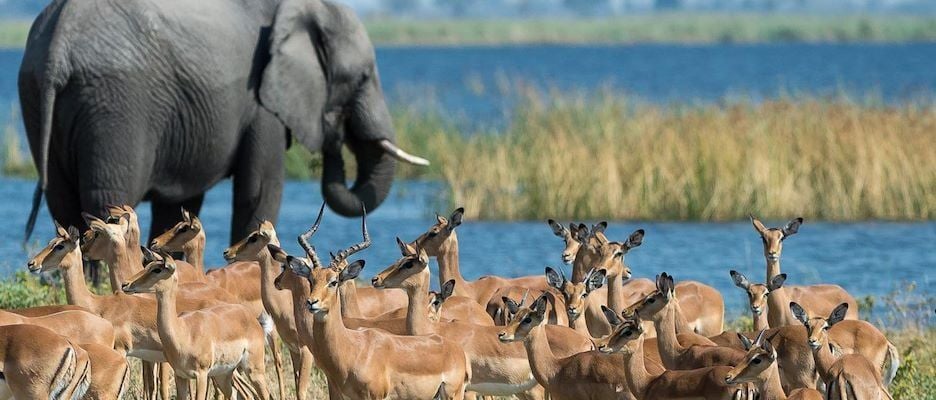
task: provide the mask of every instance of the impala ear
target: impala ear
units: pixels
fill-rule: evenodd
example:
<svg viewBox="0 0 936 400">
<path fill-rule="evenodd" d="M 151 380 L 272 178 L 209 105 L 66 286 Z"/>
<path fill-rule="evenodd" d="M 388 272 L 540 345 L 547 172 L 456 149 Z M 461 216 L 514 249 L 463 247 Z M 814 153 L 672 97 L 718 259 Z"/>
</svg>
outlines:
<svg viewBox="0 0 936 400">
<path fill-rule="evenodd" d="M 267 244 L 267 248 L 271 255 L 274 260 L 281 263 L 286 263 L 288 258 L 288 254 L 284 250 L 278 246 L 274 244 Z"/>
<path fill-rule="evenodd" d="M 339 281 L 344 282 L 350 280 L 356 279 L 360 273 L 363 269 L 365 264 L 365 260 L 356 260 L 343 269 L 339 275 Z"/>
<path fill-rule="evenodd" d="M 807 312 L 799 304 L 795 302 L 791 302 L 790 305 L 791 312 L 795 318 L 805 325 L 808 325 L 809 316 Z"/>
<path fill-rule="evenodd" d="M 843 303 L 838 306 L 832 311 L 828 320 L 828 325 L 832 326 L 841 321 L 844 320 L 848 310 L 848 303 Z"/>
<path fill-rule="evenodd" d="M 540 296 L 535 300 L 531 306 L 531 312 L 541 318 L 545 315 L 547 301 L 547 297 L 545 293 Z"/>
<path fill-rule="evenodd" d="M 606 278 L 606 269 L 600 269 L 596 271 L 592 270 L 586 277 L 586 291 L 590 293 L 591 292 L 603 286 Z"/>
<path fill-rule="evenodd" d="M 609 323 L 612 327 L 616 327 L 622 323 L 622 320 L 618 317 L 617 313 L 613 310 L 604 305 L 601 305 L 602 312 Z"/>
<path fill-rule="evenodd" d="M 782 229 L 782 232 L 785 238 L 786 237 L 793 235 L 797 233 L 800 226 L 803 222 L 803 218 L 799 217 L 788 222 Z"/>
<path fill-rule="evenodd" d="M 184 222 L 191 223 L 191 215 L 188 210 L 186 210 L 183 206 L 181 209 L 181 212 L 183 219 Z"/>
<path fill-rule="evenodd" d="M 755 218 L 752 213 L 749 217 L 754 228 L 759 234 L 763 235 L 768 229 L 760 220 L 756 218 Z"/>
<path fill-rule="evenodd" d="M 409 247 L 401 238 L 397 237 L 396 236 L 396 241 L 401 253 L 401 255 L 405 256 L 412 255 L 411 249 Z"/>
<path fill-rule="evenodd" d="M 516 314 L 518 312 L 520 308 L 519 304 L 514 301 L 508 297 L 504 296 L 503 295 L 502 299 L 509 313 L 512 315 Z"/>
<path fill-rule="evenodd" d="M 443 302 L 446 299 L 452 296 L 456 283 L 454 279 L 451 279 L 443 284 L 440 290 L 440 296 Z"/>
<path fill-rule="evenodd" d="M 562 291 L 566 280 L 564 276 L 559 272 L 547 266 L 545 269 L 546 278 L 548 286 L 552 287 L 560 291 Z"/>
<path fill-rule="evenodd" d="M 758 334 L 755 339 L 754 343 L 755 345 L 762 346 L 765 340 L 764 336 L 766 331 L 765 329 L 762 329 Z"/>
<path fill-rule="evenodd" d="M 81 237 L 80 233 L 77 228 L 73 226 L 69 226 L 67 232 L 67 240 L 71 241 L 73 243 L 77 243 Z"/>
<path fill-rule="evenodd" d="M 145 265 L 158 260 L 162 258 L 158 256 L 158 255 L 148 248 L 143 246 L 139 246 L 143 256 L 143 260 L 144 265 Z"/>
<path fill-rule="evenodd" d="M 644 237 L 645 231 L 642 229 L 638 229 L 630 235 L 627 241 L 624 245 L 627 249 L 632 249 L 641 245 Z"/>
<path fill-rule="evenodd" d="M 608 224 L 607 221 L 602 221 L 592 226 L 591 230 L 591 234 L 594 235 L 600 233 L 604 233 L 607 228 Z"/>
<path fill-rule="evenodd" d="M 735 285 L 740 288 L 747 290 L 751 285 L 747 278 L 741 273 L 731 269 L 730 274 Z"/>
<path fill-rule="evenodd" d="M 309 278 L 311 274 L 311 268 L 302 260 L 296 257 L 292 256 L 287 256 L 287 264 L 291 271 L 297 275 L 305 278 Z"/>
<path fill-rule="evenodd" d="M 782 287 L 787 277 L 786 273 L 782 273 L 773 277 L 768 284 L 768 290 L 772 292 L 773 291 L 778 289 Z"/>
<path fill-rule="evenodd" d="M 750 350 L 753 346 L 753 344 L 750 339 L 746 337 L 746 336 L 739 332 L 738 331 L 737 335 L 743 346 L 745 351 L 746 351 Z"/>
<path fill-rule="evenodd" d="M 551 228 L 554 235 L 561 238 L 565 238 L 569 231 L 562 225 L 558 223 L 552 219 L 547 219 L 547 223 Z"/>
<path fill-rule="evenodd" d="M 463 207 L 459 207 L 452 213 L 449 219 L 448 224 L 448 228 L 450 231 L 462 224 L 465 209 Z"/>
</svg>

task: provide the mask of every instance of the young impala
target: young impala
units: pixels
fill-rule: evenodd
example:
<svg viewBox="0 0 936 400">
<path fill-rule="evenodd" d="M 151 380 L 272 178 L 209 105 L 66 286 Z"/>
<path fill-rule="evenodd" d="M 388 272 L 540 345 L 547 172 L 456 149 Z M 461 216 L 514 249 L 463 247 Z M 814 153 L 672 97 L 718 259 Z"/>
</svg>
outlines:
<svg viewBox="0 0 936 400">
<path fill-rule="evenodd" d="M 822 393 L 814 389 L 802 388 L 793 390 L 788 398 L 781 385 L 779 370 L 777 364 L 777 353 L 769 341 L 765 339 L 765 331 L 761 330 L 753 343 L 745 336 L 738 334 L 747 350 L 744 360 L 726 375 L 726 383 L 753 383 L 762 400 L 824 400 Z"/>
<path fill-rule="evenodd" d="M 768 311 L 767 315 L 769 327 L 776 327 L 797 324 L 795 317 L 791 315 L 788 304 L 790 300 L 797 302 L 810 312 L 817 315 L 827 315 L 840 303 L 848 303 L 850 310 L 846 319 L 858 319 L 858 308 L 854 298 L 838 285 L 823 284 L 806 286 L 787 286 L 773 290 L 771 295 L 767 297 Z M 782 227 L 767 228 L 763 223 L 752 215 L 750 219 L 755 230 L 761 236 L 766 264 L 766 282 L 772 282 L 775 276 L 781 275 L 780 264 L 783 242 L 789 237 L 797 233 L 799 228 L 803 222 L 803 218 L 795 218 Z"/>
<path fill-rule="evenodd" d="M 364 266 L 363 260 L 350 263 L 340 271 L 322 266 L 313 246 L 308 242 L 317 230 L 321 218 L 301 237 L 309 261 L 287 256 L 287 266 L 277 279 L 277 286 L 292 291 L 294 309 L 303 340 L 307 340 L 320 367 L 328 378 L 330 399 L 430 399 L 442 392 L 455 399 L 463 399 L 466 386 L 471 378 L 471 369 L 463 351 L 456 345 L 436 335 L 420 336 L 400 336 L 373 329 L 350 330 L 345 327 L 341 313 L 341 297 L 338 292 L 343 281 L 355 279 Z M 420 307 L 425 313 L 425 302 Z"/>
<path fill-rule="evenodd" d="M 196 311 L 179 313 L 176 304 L 178 285 L 175 261 L 165 252 L 160 260 L 153 261 L 122 288 L 128 293 L 156 293 L 158 334 L 163 344 L 163 353 L 176 374 L 178 399 L 187 399 L 189 394 L 189 381 L 195 379 L 195 400 L 206 400 L 209 379 L 213 379 L 226 398 L 232 398 L 235 369 L 242 371 L 261 399 L 269 399 L 269 394 L 266 387 L 264 356 L 265 333 L 257 318 L 247 307 L 237 304 L 224 304 L 206 308 Z"/>
<path fill-rule="evenodd" d="M 506 345 L 498 344 L 497 335 L 501 328 L 494 326 L 481 326 L 464 323 L 443 321 L 433 323 L 424 309 L 410 307 L 406 321 L 409 334 L 418 335 L 436 333 L 461 345 L 471 362 L 473 376 L 468 389 L 486 395 L 506 395 L 522 393 L 524 398 L 541 398 L 543 389 L 535 387 L 537 382 L 531 375 L 530 366 L 523 348 L 520 344 Z M 429 260 L 425 251 L 398 240 L 402 256 L 398 261 L 373 277 L 372 282 L 375 287 L 403 288 L 410 299 L 410 304 L 424 304 L 429 285 L 430 275 L 428 266 Z M 587 337 L 578 334 L 567 328 L 552 326 L 548 335 L 555 351 L 565 356 L 589 349 L 591 344 Z"/>
<path fill-rule="evenodd" d="M 847 313 L 848 303 L 843 303 L 834 309 L 828 318 L 818 317 L 811 318 L 807 311 L 796 302 L 792 302 L 788 305 L 796 319 L 807 327 L 808 342 L 813 352 L 817 371 L 826 385 L 827 398 L 831 400 L 861 399 L 878 400 L 891 399 L 891 396 L 883 384 L 879 369 L 873 365 L 863 356 L 859 354 L 846 354 L 836 357 L 830 344 L 828 330 L 844 319 Z"/>
</svg>

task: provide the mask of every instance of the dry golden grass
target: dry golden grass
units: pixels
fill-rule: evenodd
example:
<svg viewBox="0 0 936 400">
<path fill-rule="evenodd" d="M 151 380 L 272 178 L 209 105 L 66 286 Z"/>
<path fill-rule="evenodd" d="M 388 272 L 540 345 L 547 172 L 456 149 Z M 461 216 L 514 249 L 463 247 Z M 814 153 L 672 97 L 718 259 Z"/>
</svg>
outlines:
<svg viewBox="0 0 936 400">
<path fill-rule="evenodd" d="M 752 212 L 767 218 L 795 215 L 824 220 L 853 220 L 872 219 L 909 220 L 932 219 L 936 213 L 936 106 L 913 104 L 896 107 L 857 103 L 844 98 L 828 99 L 801 98 L 752 103 L 659 106 L 633 102 L 624 97 L 605 95 L 589 98 L 527 91 L 526 98 L 504 130 L 463 135 L 436 118 L 403 113 L 396 118 L 400 140 L 404 147 L 429 156 L 435 165 L 427 175 L 442 179 L 450 191 L 449 202 L 465 207 L 469 218 L 495 219 L 588 218 L 695 220 L 728 220 L 740 218 Z M 402 171 L 406 177 L 419 172 L 407 167 Z"/>
</svg>

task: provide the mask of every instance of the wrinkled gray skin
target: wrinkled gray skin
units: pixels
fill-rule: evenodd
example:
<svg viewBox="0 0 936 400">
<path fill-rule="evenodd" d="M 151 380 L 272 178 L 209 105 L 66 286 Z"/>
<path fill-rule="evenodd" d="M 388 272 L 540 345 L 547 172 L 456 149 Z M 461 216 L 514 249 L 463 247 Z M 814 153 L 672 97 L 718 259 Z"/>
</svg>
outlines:
<svg viewBox="0 0 936 400">
<path fill-rule="evenodd" d="M 362 204 L 372 211 L 388 196 L 396 161 L 379 147 L 378 141 L 395 137 L 378 78 L 373 47 L 360 22 L 347 7 L 319 0 L 61 0 L 50 4 L 32 25 L 19 76 L 19 92 L 31 151 L 41 174 L 33 209 L 36 213 L 44 190 L 52 216 L 64 226 L 84 227 L 81 211 L 102 215 L 107 204 L 137 204 L 144 199 L 152 201 L 151 239 L 181 219 L 180 206 L 197 213 L 206 191 L 220 180 L 233 176 L 232 242 L 246 236 L 259 219 L 277 220 L 284 179 L 284 153 L 292 137 L 311 150 L 324 153 L 322 188 L 327 205 L 341 215 L 360 215 Z M 346 186 L 341 147 L 349 146 L 360 168 L 352 188 Z"/>
</svg>

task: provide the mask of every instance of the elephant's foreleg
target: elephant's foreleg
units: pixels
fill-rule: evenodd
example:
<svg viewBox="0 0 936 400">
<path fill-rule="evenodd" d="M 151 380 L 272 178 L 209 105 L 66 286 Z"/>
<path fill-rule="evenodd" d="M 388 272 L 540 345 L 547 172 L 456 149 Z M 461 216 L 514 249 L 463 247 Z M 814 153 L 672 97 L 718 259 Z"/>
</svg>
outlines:
<svg viewBox="0 0 936 400">
<path fill-rule="evenodd" d="M 280 124 L 273 116 L 264 111 L 260 111 L 260 115 L 244 138 L 233 169 L 233 212 L 230 241 L 233 243 L 242 239 L 256 228 L 258 221 L 269 220 L 275 223 L 279 210 L 285 174 L 284 163 L 286 144 L 286 137 Z"/>
</svg>

